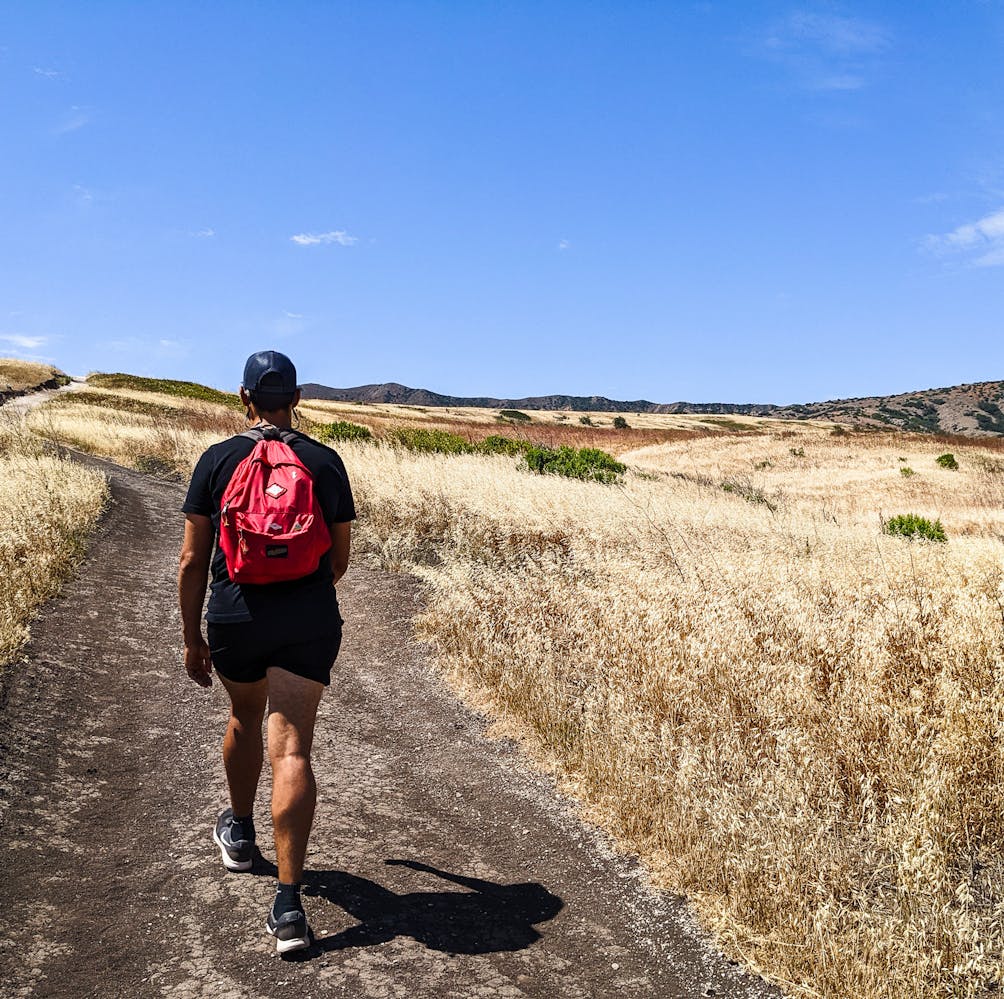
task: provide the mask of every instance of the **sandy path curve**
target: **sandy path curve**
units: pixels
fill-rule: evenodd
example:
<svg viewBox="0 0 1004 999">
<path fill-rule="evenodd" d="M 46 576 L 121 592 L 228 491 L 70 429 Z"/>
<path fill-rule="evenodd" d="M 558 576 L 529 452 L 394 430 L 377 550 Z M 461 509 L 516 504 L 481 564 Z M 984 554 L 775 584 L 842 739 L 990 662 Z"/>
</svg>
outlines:
<svg viewBox="0 0 1004 999">
<path fill-rule="evenodd" d="M 33 641 L 15 665 L 0 674 L 0 994 L 6 997 L 158 996 L 175 997 L 465 997 L 764 996 L 777 994 L 719 957 L 702 942 L 678 901 L 646 891 L 635 864 L 612 855 L 600 837 L 583 826 L 546 780 L 526 768 L 512 745 L 483 738 L 481 721 L 458 704 L 437 678 L 411 636 L 410 619 L 421 603 L 412 579 L 354 566 L 338 589 L 346 624 L 343 648 L 319 718 L 315 762 L 321 792 L 306 874 L 306 903 L 318 942 L 302 961 L 280 961 L 262 928 L 274 876 L 266 774 L 256 813 L 262 857 L 251 874 L 226 874 L 210 839 L 211 824 L 226 798 L 218 750 L 225 714 L 223 688 L 202 691 L 184 678 L 174 589 L 183 489 L 107 463 L 81 458 L 107 472 L 114 499 L 81 570 L 33 626 Z"/>
</svg>

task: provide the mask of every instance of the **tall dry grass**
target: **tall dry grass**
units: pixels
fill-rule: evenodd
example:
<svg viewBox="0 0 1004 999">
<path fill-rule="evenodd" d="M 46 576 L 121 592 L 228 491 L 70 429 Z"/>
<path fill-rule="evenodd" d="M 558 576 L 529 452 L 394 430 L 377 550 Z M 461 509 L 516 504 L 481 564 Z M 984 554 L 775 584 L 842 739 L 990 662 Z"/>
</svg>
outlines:
<svg viewBox="0 0 1004 999">
<path fill-rule="evenodd" d="M 10 661 L 29 636 L 29 622 L 40 605 L 54 595 L 83 552 L 85 541 L 108 497 L 104 477 L 58 456 L 52 447 L 28 432 L 21 421 L 0 409 L 0 596 L 0 667 Z"/>
<path fill-rule="evenodd" d="M 420 626 L 454 684 L 553 769 L 591 818 L 644 858 L 660 884 L 689 895 L 726 950 L 800 995 L 980 995 L 1001 978 L 1004 674 L 1001 570 L 1002 480 L 991 452 L 969 445 L 957 474 L 936 467 L 937 444 L 891 438 L 839 439 L 809 431 L 796 437 L 710 438 L 661 446 L 626 458 L 639 471 L 618 489 L 523 475 L 502 459 L 422 457 L 356 446 L 341 449 L 355 478 L 364 528 L 384 559 L 422 574 L 434 595 Z M 914 544 L 881 534 L 880 517 L 907 510 L 941 518 L 952 540 L 945 546 Z M 917 471 L 909 480 L 900 476 L 901 456 Z"/>
<path fill-rule="evenodd" d="M 11 358 L 0 358 L 0 397 L 10 394 L 17 394 L 42 385 L 61 376 L 65 378 L 59 370 L 51 365 Z"/>
<path fill-rule="evenodd" d="M 938 469 L 939 442 L 913 437 L 839 437 L 802 427 L 751 437 L 708 437 L 645 448 L 625 456 L 632 470 L 619 487 L 524 474 L 507 457 L 418 455 L 387 447 L 347 443 L 339 447 L 352 477 L 360 515 L 357 535 L 385 564 L 417 573 L 429 585 L 430 605 L 418 624 L 454 686 L 549 768 L 591 818 L 646 861 L 658 885 L 688 894 L 724 949 L 800 996 L 989 995 L 1002 978 L 1004 728 L 1004 591 L 1000 564 L 1004 534 L 1004 467 L 994 449 L 974 444 L 956 446 L 959 472 Z M 943 546 L 884 536 L 881 518 L 902 511 L 940 518 L 951 540 Z M 195 457 L 201 446 L 195 433 L 170 445 Z M 146 425 L 146 447 L 164 427 Z"/>
<path fill-rule="evenodd" d="M 210 444 L 246 428 L 239 416 L 225 407 L 166 395 L 124 389 L 103 391 L 88 389 L 57 398 L 30 413 L 26 421 L 33 431 L 53 441 L 90 453 L 102 455 L 139 470 L 170 478 L 181 478 L 190 471 L 194 459 Z"/>
</svg>

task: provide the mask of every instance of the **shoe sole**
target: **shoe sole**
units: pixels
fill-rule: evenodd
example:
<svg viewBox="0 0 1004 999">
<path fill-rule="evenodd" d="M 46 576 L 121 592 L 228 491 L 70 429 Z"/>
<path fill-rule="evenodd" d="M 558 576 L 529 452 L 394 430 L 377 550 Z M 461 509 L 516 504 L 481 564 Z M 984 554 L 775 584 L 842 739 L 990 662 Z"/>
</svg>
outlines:
<svg viewBox="0 0 1004 999">
<path fill-rule="evenodd" d="M 224 865 L 229 871 L 236 872 L 245 872 L 251 870 L 253 863 L 253 859 L 242 861 L 237 861 L 230 857 L 225 846 L 220 839 L 216 830 L 214 828 L 212 836 L 214 842 L 220 850 L 222 861 Z"/>
<path fill-rule="evenodd" d="M 273 930 L 266 921 L 265 927 L 268 934 L 276 939 L 276 947 L 277 953 L 282 954 L 308 948 L 310 945 L 311 931 L 308 925 L 305 936 L 282 940 L 276 937 Z"/>
</svg>

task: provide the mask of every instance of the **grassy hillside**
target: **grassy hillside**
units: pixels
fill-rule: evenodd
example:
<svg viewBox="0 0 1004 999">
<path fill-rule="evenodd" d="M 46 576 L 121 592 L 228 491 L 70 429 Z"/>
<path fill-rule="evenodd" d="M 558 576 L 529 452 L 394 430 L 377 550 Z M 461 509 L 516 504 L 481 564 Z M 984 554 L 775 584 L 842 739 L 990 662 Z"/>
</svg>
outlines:
<svg viewBox="0 0 1004 999">
<path fill-rule="evenodd" d="M 52 388 L 69 381 L 68 377 L 58 369 L 50 365 L 9 358 L 0 358 L 0 404 L 6 399 L 35 389 Z"/>
<path fill-rule="evenodd" d="M 742 419 L 738 427 L 655 428 L 636 446 L 615 451 L 627 467 L 608 484 L 533 473 L 515 454 L 458 448 L 447 454 L 395 444 L 393 427 L 451 433 L 420 412 L 398 419 L 385 409 L 372 420 L 372 437 L 338 442 L 357 495 L 357 543 L 368 558 L 421 576 L 431 596 L 418 626 L 455 689 L 494 719 L 494 732 L 515 736 L 619 843 L 642 857 L 659 885 L 688 895 L 724 950 L 803 996 L 981 995 L 1002 979 L 1004 709 L 1001 538 L 1004 534 L 1004 440 L 960 441 L 950 447 L 928 435 L 833 432 L 828 426 Z M 205 445 L 242 425 L 233 408 L 184 396 L 107 387 L 61 399 L 30 418 L 40 432 L 150 468 L 187 470 Z M 471 440 L 485 440 L 497 421 L 453 413 Z M 910 539 L 891 528 L 936 523 L 946 540 Z M 336 409 L 304 407 L 316 427 L 331 424 Z M 537 434 L 555 424 L 541 418 L 519 432 Z M 578 427 L 614 441 L 615 429 Z"/>
</svg>

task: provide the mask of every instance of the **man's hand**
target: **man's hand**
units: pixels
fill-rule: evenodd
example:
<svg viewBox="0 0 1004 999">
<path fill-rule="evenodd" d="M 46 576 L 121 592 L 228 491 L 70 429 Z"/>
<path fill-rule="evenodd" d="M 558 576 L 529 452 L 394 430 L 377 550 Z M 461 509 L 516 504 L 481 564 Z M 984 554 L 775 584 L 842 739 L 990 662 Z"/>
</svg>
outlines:
<svg viewBox="0 0 1004 999">
<path fill-rule="evenodd" d="M 209 647 L 205 640 L 200 636 L 194 643 L 185 647 L 184 662 L 186 671 L 191 679 L 200 686 L 208 688 L 212 683 L 212 666 Z"/>
</svg>

